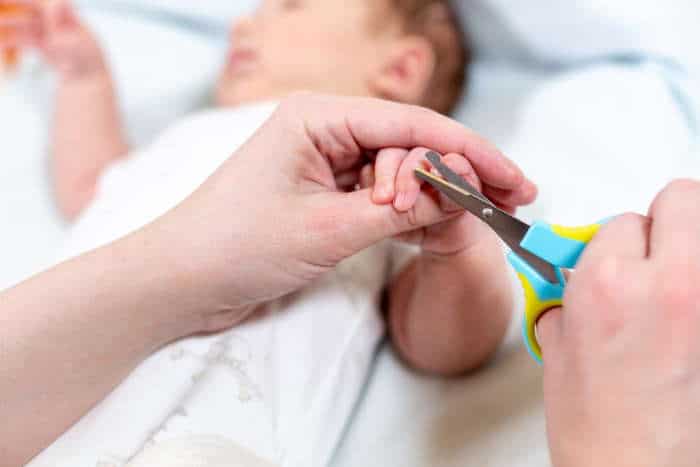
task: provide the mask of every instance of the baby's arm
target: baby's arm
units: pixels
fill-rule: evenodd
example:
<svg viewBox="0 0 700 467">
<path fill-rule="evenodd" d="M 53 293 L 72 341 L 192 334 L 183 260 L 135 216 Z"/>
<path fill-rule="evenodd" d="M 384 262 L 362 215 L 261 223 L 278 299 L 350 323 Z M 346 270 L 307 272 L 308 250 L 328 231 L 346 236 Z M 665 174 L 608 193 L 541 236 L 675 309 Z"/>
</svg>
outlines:
<svg viewBox="0 0 700 467">
<path fill-rule="evenodd" d="M 81 23 L 69 3 L 61 1 L 44 13 L 45 42 L 42 47 L 46 57 L 57 70 L 59 77 L 52 139 L 54 184 L 59 208 L 66 218 L 73 219 L 89 204 L 93 197 L 98 179 L 108 165 L 129 151 L 122 127 L 113 82 L 99 45 L 90 31 Z"/>
<path fill-rule="evenodd" d="M 39 49 L 48 63 L 55 69 L 58 78 L 51 140 L 54 187 L 60 212 L 68 219 L 74 219 L 92 199 L 99 176 L 110 163 L 128 152 L 128 147 L 123 133 L 112 80 L 100 48 L 94 36 L 81 22 L 68 0 L 8 0 L 30 8 L 30 13 L 17 16 L 11 25 L 15 28 L 14 34 L 6 34 L 5 38 L 12 41 L 14 46 L 25 47 L 32 46 Z"/>
<path fill-rule="evenodd" d="M 394 345 L 405 360 L 420 370 L 445 375 L 456 375 L 478 367 L 498 348 L 506 332 L 514 306 L 510 279 L 502 246 L 496 235 L 484 223 L 461 210 L 428 187 L 424 187 L 446 211 L 455 211 L 455 218 L 440 225 L 416 231 L 401 240 L 420 245 L 422 253 L 401 272 L 389 288 L 388 324 Z M 380 203 L 393 203 L 395 208 L 403 212 L 412 210 L 423 185 L 414 175 L 414 169 L 421 166 L 427 168 L 424 149 L 409 153 L 402 150 L 389 150 L 379 153 L 373 174 L 365 177 L 364 184 L 374 183 L 374 201 Z M 479 181 L 464 156 L 452 154 L 443 158 L 445 163 L 475 186 L 480 187 Z M 504 192 L 502 198 L 493 200 L 508 210 L 518 205 L 531 202 L 536 195 L 536 187 L 523 190 L 519 200 Z"/>
<path fill-rule="evenodd" d="M 52 136 L 52 153 L 54 188 L 60 212 L 71 221 L 90 203 L 94 195 L 97 182 L 104 169 L 111 163 L 128 152 L 128 147 L 122 129 L 113 87 L 109 74 L 105 72 L 93 76 L 89 79 L 74 81 L 66 80 L 59 85 L 56 98 Z"/>
<path fill-rule="evenodd" d="M 389 289 L 389 308 L 388 322 L 393 344 L 407 362 L 418 369 L 443 375 L 457 375 L 478 367 L 496 350 L 502 341 L 511 318 L 513 299 L 502 248 L 496 239 L 489 237 L 460 253 L 444 257 L 424 252 L 401 272 Z"/>
</svg>

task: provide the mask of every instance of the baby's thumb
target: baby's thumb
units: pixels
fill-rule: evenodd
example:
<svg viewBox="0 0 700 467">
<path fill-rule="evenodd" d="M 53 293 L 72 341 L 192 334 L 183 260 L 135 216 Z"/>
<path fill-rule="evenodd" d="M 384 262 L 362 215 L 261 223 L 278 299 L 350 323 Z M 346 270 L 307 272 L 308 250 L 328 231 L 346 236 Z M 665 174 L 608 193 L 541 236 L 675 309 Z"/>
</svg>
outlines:
<svg viewBox="0 0 700 467">
<path fill-rule="evenodd" d="M 537 339 L 542 351 L 543 359 L 546 365 L 548 355 L 557 355 L 560 351 L 563 320 L 563 308 L 553 308 L 540 317 L 536 326 L 536 331 Z"/>
</svg>

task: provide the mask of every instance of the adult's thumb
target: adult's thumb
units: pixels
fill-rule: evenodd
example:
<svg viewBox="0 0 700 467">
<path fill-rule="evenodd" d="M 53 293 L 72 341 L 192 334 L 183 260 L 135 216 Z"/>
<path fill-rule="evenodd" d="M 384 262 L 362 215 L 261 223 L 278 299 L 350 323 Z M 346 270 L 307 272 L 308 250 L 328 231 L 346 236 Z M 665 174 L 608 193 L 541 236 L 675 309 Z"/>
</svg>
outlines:
<svg viewBox="0 0 700 467">
<path fill-rule="evenodd" d="M 400 234 L 442 222 L 462 213 L 445 213 L 440 207 L 438 202 L 425 193 L 421 193 L 415 205 L 410 211 L 402 213 L 397 211 L 392 204 L 382 205 L 377 204 L 372 201 L 372 193 L 370 189 L 348 193 L 335 193 L 329 198 L 332 205 L 327 207 L 326 213 L 336 213 L 334 224 L 330 230 L 335 246 L 340 249 L 339 254 L 343 257 L 351 256 L 378 242 Z"/>
<path fill-rule="evenodd" d="M 544 361 L 547 362 L 547 355 L 559 352 L 562 341 L 563 310 L 560 306 L 559 308 L 554 308 L 548 311 L 543 315 L 539 319 L 536 326 L 537 339 L 542 351 Z"/>
</svg>

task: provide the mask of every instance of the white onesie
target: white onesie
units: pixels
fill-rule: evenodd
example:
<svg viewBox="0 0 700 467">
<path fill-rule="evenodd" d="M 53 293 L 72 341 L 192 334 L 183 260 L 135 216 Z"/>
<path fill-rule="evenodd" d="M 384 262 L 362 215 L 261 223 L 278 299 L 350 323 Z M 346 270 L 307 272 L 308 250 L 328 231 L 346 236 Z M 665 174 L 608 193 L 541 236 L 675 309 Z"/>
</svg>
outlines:
<svg viewBox="0 0 700 467">
<path fill-rule="evenodd" d="M 207 466 L 236 465 L 238 459 L 254 459 L 262 465 L 310 467 L 326 465 L 330 460 L 363 389 L 377 347 L 384 333 L 378 307 L 381 291 L 392 269 L 390 245 L 380 244 L 348 260 L 308 289 L 271 305 L 263 318 L 217 336 L 192 338 L 169 345 L 139 366 L 118 388 L 68 432 L 31 463 L 30 467 L 103 467 L 181 465 L 173 460 L 194 457 L 189 465 Z M 233 109 L 205 111 L 171 127 L 150 145 L 109 170 L 101 181 L 95 201 L 75 225 L 60 259 L 71 257 L 114 240 L 157 218 L 189 195 L 257 129 L 276 107 L 269 103 Z M 257 465 L 251 460 L 242 465 Z"/>
</svg>

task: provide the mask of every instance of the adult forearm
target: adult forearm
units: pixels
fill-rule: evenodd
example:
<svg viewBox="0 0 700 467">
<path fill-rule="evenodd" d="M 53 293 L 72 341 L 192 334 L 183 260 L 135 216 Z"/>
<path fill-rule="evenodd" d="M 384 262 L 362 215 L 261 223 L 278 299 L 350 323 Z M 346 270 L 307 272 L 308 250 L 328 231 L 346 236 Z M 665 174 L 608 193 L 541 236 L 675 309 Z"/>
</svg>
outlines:
<svg viewBox="0 0 700 467">
<path fill-rule="evenodd" d="M 512 294 L 509 286 L 506 265 L 500 244 L 494 239 L 454 256 L 444 257 L 424 254 L 401 274 L 392 288 L 390 314 L 390 325 L 394 340 L 400 352 L 409 363 L 421 370 L 446 375 L 456 375 L 475 368 L 497 349 L 503 338 L 512 314 Z"/>
<path fill-rule="evenodd" d="M 164 247 L 148 242 L 146 235 L 136 234 L 126 239 L 63 264 L 0 295 L 0 421 L 0 457 L 3 466 L 22 465 L 48 445 L 112 390 L 132 369 L 157 348 L 174 339 L 196 331 L 196 323 L 192 321 L 184 286 Z"/>
<path fill-rule="evenodd" d="M 60 82 L 57 90 L 52 139 L 54 183 L 60 210 L 69 219 L 74 218 L 92 199 L 97 181 L 104 169 L 112 162 L 128 152 L 128 146 L 124 134 L 113 84 L 107 71 L 86 77 L 74 80 L 64 80 Z"/>
</svg>

